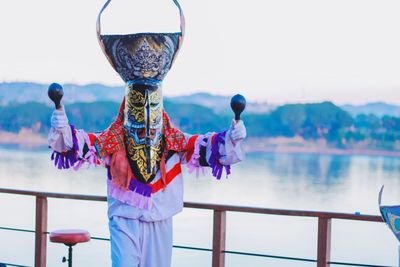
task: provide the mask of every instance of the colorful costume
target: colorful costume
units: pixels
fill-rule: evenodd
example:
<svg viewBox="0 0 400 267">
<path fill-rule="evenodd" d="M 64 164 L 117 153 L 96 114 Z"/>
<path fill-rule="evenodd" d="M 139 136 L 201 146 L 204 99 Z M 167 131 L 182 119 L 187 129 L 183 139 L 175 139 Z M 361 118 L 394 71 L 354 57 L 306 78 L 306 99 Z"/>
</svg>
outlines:
<svg viewBox="0 0 400 267">
<path fill-rule="evenodd" d="M 241 143 L 247 134 L 243 122 L 233 122 L 229 130 L 219 133 L 210 133 L 203 135 L 188 135 L 173 127 L 168 116 L 163 109 L 161 83 L 171 66 L 182 43 L 184 27 L 184 17 L 178 2 L 174 1 L 180 11 L 181 21 L 181 33 L 144 33 L 124 35 L 101 35 L 100 16 L 111 0 L 105 4 L 98 17 L 97 30 L 100 44 L 110 63 L 126 83 L 126 92 L 116 119 L 106 130 L 99 134 L 87 133 L 70 125 L 63 109 L 54 111 L 51 122 L 52 126 L 49 136 L 49 146 L 54 149 L 52 158 L 59 169 L 67 169 L 71 167 L 77 170 L 82 164 L 101 165 L 107 167 L 108 212 L 113 266 L 124 267 L 167 267 L 171 265 L 172 242 L 172 217 L 183 209 L 183 178 L 181 172 L 181 165 L 186 164 L 191 172 L 198 172 L 203 167 L 211 167 L 213 175 L 219 180 L 222 176 L 224 168 L 230 174 L 230 165 L 243 159 Z"/>
</svg>

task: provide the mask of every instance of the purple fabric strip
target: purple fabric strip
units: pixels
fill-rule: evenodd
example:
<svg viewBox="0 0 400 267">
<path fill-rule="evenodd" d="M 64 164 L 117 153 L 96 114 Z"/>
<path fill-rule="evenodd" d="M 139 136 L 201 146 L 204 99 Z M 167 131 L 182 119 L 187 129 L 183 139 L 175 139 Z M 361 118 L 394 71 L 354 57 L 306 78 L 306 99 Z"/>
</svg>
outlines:
<svg viewBox="0 0 400 267">
<path fill-rule="evenodd" d="M 75 132 L 75 127 L 72 125 L 70 125 L 72 136 L 73 141 L 73 145 L 72 149 L 66 152 L 61 152 L 53 151 L 52 155 L 51 156 L 51 160 L 54 161 L 54 165 L 59 169 L 68 169 L 74 165 L 78 160 L 78 150 L 79 150 L 77 138 Z"/>
<path fill-rule="evenodd" d="M 110 180 L 111 182 L 112 178 L 110 168 L 111 167 L 107 167 L 107 176 L 108 180 Z"/>
<path fill-rule="evenodd" d="M 222 178 L 223 168 L 225 168 L 227 177 L 231 172 L 230 169 L 230 165 L 223 166 L 219 161 L 221 157 L 219 150 L 220 145 L 224 145 L 225 144 L 225 140 L 224 139 L 227 131 L 223 131 L 225 132 L 217 133 L 214 139 L 214 143 L 212 145 L 211 150 L 211 154 L 209 160 L 209 164 L 212 169 L 212 172 L 213 176 L 217 178 L 218 180 Z"/>
<path fill-rule="evenodd" d="M 107 181 L 108 187 L 107 185 L 108 191 L 108 196 L 110 196 L 122 202 L 140 209 L 144 209 L 148 210 L 151 208 L 152 204 L 152 200 L 150 197 L 144 196 L 135 192 L 131 191 L 127 191 L 119 188 L 112 183 L 113 182 L 109 180 Z"/>
<path fill-rule="evenodd" d="M 133 178 L 132 178 L 129 185 L 128 190 L 146 197 L 151 197 L 152 190 L 151 186 L 145 184 Z M 107 176 L 109 181 L 112 181 L 112 177 L 111 172 L 109 166 L 107 169 Z M 129 191 L 124 190 L 127 192 Z"/>
<path fill-rule="evenodd" d="M 109 167 L 107 167 L 107 172 L 108 182 L 107 180 L 108 188 L 108 195 L 120 201 L 129 205 L 134 206 L 140 209 L 150 209 L 152 202 L 151 197 L 152 189 L 150 186 L 146 185 L 135 179 L 131 179 L 129 187 L 129 190 L 123 189 L 115 185 L 112 181 L 112 177 L 111 172 Z"/>
<path fill-rule="evenodd" d="M 144 196 L 149 197 L 150 197 L 152 192 L 152 188 L 150 186 L 143 183 L 135 179 L 131 179 L 129 186 L 129 190 L 137 193 Z"/>
</svg>

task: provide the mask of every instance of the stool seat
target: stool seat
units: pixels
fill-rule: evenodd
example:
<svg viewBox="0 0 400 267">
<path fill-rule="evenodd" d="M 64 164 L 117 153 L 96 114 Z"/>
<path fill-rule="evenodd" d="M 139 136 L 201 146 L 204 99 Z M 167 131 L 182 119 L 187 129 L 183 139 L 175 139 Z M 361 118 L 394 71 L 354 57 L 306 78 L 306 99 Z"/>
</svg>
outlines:
<svg viewBox="0 0 400 267">
<path fill-rule="evenodd" d="M 63 243 L 67 245 L 74 245 L 78 243 L 82 243 L 90 241 L 91 237 L 88 231 L 79 229 L 62 229 L 64 230 L 60 230 L 52 231 L 50 234 L 50 241 L 56 243 Z"/>
</svg>

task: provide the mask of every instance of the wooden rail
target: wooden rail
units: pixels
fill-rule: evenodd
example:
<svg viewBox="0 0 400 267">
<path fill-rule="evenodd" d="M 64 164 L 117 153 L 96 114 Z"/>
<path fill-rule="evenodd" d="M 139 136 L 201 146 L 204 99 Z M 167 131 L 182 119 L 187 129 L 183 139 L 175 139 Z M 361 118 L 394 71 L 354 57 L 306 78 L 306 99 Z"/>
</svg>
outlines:
<svg viewBox="0 0 400 267">
<path fill-rule="evenodd" d="M 276 215 L 286 216 L 309 217 L 318 218 L 317 263 L 317 267 L 325 267 L 330 266 L 331 226 L 332 219 L 353 220 L 375 222 L 384 222 L 380 216 L 328 212 L 308 211 L 296 210 L 274 209 L 221 205 L 195 203 L 185 202 L 183 207 L 188 208 L 213 210 L 214 214 L 213 234 L 212 267 L 225 267 L 225 261 L 226 222 L 226 212 L 237 212 Z M 108 199 L 103 196 L 96 196 L 40 192 L 0 188 L 0 193 L 26 195 L 36 197 L 36 216 L 35 239 L 35 267 L 46 267 L 47 233 L 47 221 L 48 217 L 47 198 L 56 198 L 80 200 L 95 201 L 105 201 Z"/>
</svg>

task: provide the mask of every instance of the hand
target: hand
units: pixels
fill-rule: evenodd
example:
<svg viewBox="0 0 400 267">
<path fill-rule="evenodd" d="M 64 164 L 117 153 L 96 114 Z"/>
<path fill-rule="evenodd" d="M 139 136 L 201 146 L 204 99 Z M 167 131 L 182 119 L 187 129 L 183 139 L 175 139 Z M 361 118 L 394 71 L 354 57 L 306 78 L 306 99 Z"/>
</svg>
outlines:
<svg viewBox="0 0 400 267">
<path fill-rule="evenodd" d="M 65 110 L 63 106 L 62 109 L 57 109 L 53 111 L 51 118 L 51 127 L 58 129 L 63 127 L 68 126 L 68 119 L 65 113 Z"/>
<path fill-rule="evenodd" d="M 247 134 L 246 128 L 242 120 L 241 120 L 237 122 L 234 119 L 229 130 L 229 135 L 233 143 L 235 143 L 242 140 L 246 138 Z"/>
</svg>

